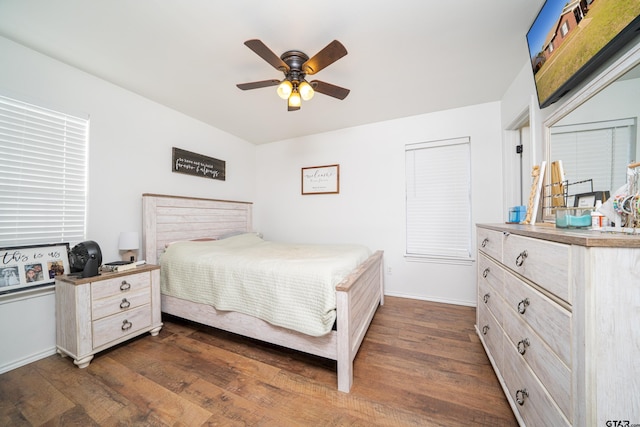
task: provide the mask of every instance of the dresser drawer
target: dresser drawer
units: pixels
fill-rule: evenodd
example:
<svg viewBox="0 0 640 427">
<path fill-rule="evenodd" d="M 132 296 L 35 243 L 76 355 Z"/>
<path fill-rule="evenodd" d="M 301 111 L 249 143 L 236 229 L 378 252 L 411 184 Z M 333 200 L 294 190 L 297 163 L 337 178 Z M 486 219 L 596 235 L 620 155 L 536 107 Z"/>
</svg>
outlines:
<svg viewBox="0 0 640 427">
<path fill-rule="evenodd" d="M 481 306 L 487 308 L 493 315 L 498 323 L 498 324 L 502 325 L 504 314 L 503 315 L 506 305 L 501 293 L 497 291 L 485 281 L 480 279 L 478 282 L 478 310 Z"/>
<path fill-rule="evenodd" d="M 95 320 L 114 314 L 130 310 L 145 304 L 149 304 L 151 300 L 151 294 L 149 286 L 144 288 L 137 290 L 119 294 L 104 298 L 92 300 L 92 319 Z"/>
<path fill-rule="evenodd" d="M 568 245 L 510 234 L 504 238 L 503 249 L 503 264 L 520 274 L 561 299 L 570 303 L 570 285 L 569 276 L 570 246 Z"/>
<path fill-rule="evenodd" d="M 503 329 L 509 341 L 509 347 L 516 347 L 519 355 L 528 365 L 561 410 L 567 419 L 572 420 L 571 399 L 571 371 L 534 331 L 513 311 L 507 309 L 503 325 Z"/>
<path fill-rule="evenodd" d="M 502 262 L 503 242 L 503 233 L 498 231 L 491 230 L 483 228 L 477 228 L 477 241 L 478 249 L 498 261 Z"/>
<path fill-rule="evenodd" d="M 486 283 L 501 294 L 503 293 L 504 279 L 504 275 L 505 269 L 494 261 L 483 254 L 479 252 L 478 261 L 478 281 Z"/>
<path fill-rule="evenodd" d="M 511 398 L 515 403 L 514 405 L 527 426 L 550 426 L 557 427 L 571 425 L 568 421 L 527 365 L 516 349 L 509 340 L 505 340 L 504 349 L 504 379 Z"/>
<path fill-rule="evenodd" d="M 504 298 L 508 307 L 508 311 L 512 311 L 514 315 L 528 324 L 560 358 L 564 364 L 571 368 L 570 342 L 571 338 L 571 313 L 540 292 L 530 286 L 511 273 L 505 272 Z"/>
<path fill-rule="evenodd" d="M 128 311 L 118 314 L 100 319 L 93 322 L 93 346 L 96 348 L 121 338 L 133 335 L 139 330 L 147 328 L 151 325 L 151 305 L 145 305 Z"/>
<path fill-rule="evenodd" d="M 479 335 L 481 339 L 486 347 L 487 354 L 492 357 L 496 366 L 494 368 L 499 371 L 502 371 L 503 367 L 503 340 L 504 334 L 502 329 L 486 306 L 482 305 L 477 307 L 478 313 L 478 321 L 477 326 Z"/>
<path fill-rule="evenodd" d="M 118 295 L 125 295 L 145 288 L 149 288 L 151 279 L 149 273 L 138 273 L 95 282 L 91 283 L 91 297 L 93 301 L 103 298 Z"/>
</svg>

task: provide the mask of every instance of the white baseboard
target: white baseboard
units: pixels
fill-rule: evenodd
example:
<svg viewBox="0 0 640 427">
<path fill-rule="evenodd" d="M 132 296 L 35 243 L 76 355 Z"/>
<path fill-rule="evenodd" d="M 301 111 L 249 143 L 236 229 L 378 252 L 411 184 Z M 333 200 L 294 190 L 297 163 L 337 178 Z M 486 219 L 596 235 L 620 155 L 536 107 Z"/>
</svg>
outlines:
<svg viewBox="0 0 640 427">
<path fill-rule="evenodd" d="M 23 366 L 41 359 L 48 357 L 57 353 L 56 347 L 52 347 L 54 348 L 47 349 L 37 353 L 32 354 L 18 360 L 11 361 L 11 362 L 0 365 L 0 374 L 4 373 Z"/>
<path fill-rule="evenodd" d="M 476 301 L 466 301 L 447 299 L 441 298 L 425 297 L 389 292 L 385 292 L 385 296 L 397 297 L 411 299 L 427 301 L 456 305 L 474 307 L 478 306 Z"/>
</svg>

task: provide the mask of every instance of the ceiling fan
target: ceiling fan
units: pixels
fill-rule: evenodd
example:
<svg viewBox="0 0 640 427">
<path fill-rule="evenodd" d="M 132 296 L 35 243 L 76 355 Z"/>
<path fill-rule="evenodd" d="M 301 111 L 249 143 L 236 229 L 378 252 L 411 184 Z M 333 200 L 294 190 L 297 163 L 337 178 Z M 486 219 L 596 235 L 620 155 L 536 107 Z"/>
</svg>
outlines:
<svg viewBox="0 0 640 427">
<path fill-rule="evenodd" d="M 244 44 L 276 69 L 284 73 L 284 80 L 278 80 L 274 79 L 238 84 L 237 87 L 242 90 L 247 90 L 273 86 L 278 86 L 277 92 L 280 97 L 288 100 L 288 111 L 300 110 L 301 100 L 310 100 L 316 92 L 342 100 L 349 94 L 350 90 L 318 80 L 307 81 L 305 77 L 316 73 L 333 63 L 347 54 L 347 50 L 339 41 L 335 40 L 330 43 L 314 56 L 310 58 L 303 52 L 295 50 L 286 51 L 279 57 L 261 41 L 257 39 L 247 40 Z"/>
</svg>

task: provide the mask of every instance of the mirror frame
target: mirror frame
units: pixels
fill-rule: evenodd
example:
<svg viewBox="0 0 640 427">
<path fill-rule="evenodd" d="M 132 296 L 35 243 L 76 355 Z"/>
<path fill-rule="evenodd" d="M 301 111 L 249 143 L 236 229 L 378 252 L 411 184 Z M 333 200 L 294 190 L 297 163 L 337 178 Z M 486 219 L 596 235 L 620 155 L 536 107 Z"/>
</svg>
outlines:
<svg viewBox="0 0 640 427">
<path fill-rule="evenodd" d="M 602 71 L 580 88 L 554 111 L 543 121 L 544 147 L 543 157 L 547 161 L 550 150 L 550 143 L 551 127 L 590 99 L 598 93 L 617 80 L 640 63 L 640 37 L 633 41 L 628 49 L 613 62 Z M 542 220 L 545 222 L 554 222 L 555 218 L 551 215 L 546 213 L 542 202 Z M 551 180 L 551 167 L 546 167 L 543 184 L 548 185 Z M 541 195 L 542 200 L 546 200 L 546 194 Z M 549 187 L 543 186 L 543 194 Z"/>
</svg>

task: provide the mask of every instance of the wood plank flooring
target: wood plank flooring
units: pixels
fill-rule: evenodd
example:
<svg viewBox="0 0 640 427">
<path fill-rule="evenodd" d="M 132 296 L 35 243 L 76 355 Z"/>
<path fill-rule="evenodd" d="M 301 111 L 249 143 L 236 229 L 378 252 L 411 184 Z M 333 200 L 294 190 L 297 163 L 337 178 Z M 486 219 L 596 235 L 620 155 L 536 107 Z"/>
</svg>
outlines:
<svg viewBox="0 0 640 427">
<path fill-rule="evenodd" d="M 158 337 L 143 336 L 97 355 L 87 369 L 77 369 L 70 359 L 55 355 L 0 375 L 0 426 L 117 426 L 121 425 L 154 426 L 174 425 L 189 426 L 516 426 L 516 422 L 474 329 L 475 308 L 390 297 L 386 297 L 384 306 L 379 308 L 356 359 L 354 384 L 350 394 L 338 392 L 336 386 L 335 362 L 261 343 L 168 316 L 163 317 L 165 326 Z"/>
</svg>

